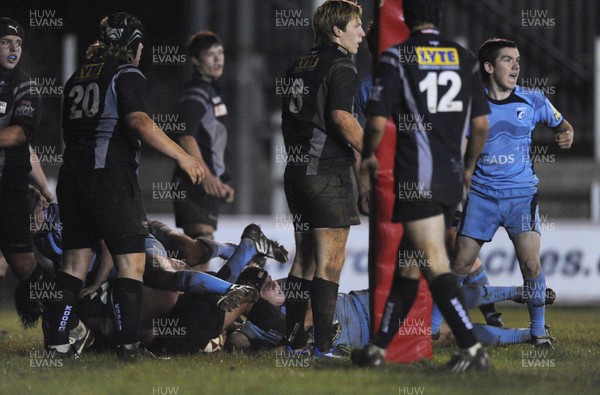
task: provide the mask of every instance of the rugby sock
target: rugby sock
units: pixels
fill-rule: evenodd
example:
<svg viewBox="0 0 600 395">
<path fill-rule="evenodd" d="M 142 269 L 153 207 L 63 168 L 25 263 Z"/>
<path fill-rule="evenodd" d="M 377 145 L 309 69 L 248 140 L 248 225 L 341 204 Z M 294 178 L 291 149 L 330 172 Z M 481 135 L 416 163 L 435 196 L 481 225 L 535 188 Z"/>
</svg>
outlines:
<svg viewBox="0 0 600 395">
<path fill-rule="evenodd" d="M 243 269 L 257 253 L 254 241 L 248 238 L 243 238 L 231 257 L 219 272 L 218 277 L 232 283 L 235 282 Z"/>
<path fill-rule="evenodd" d="M 472 330 L 473 326 L 467 312 L 464 307 L 463 297 L 461 289 L 458 285 L 453 274 L 449 273 L 445 273 L 436 277 L 429 285 L 432 296 L 442 313 L 444 318 L 453 332 L 456 340 L 459 347 L 464 349 L 469 348 L 478 343 Z"/>
<path fill-rule="evenodd" d="M 159 221 L 155 220 L 148 221 L 149 232 L 163 245 L 165 249 L 169 250 L 173 249 L 171 245 L 170 239 L 168 236 L 173 230 L 167 225 Z"/>
<path fill-rule="evenodd" d="M 210 259 L 217 257 L 219 257 L 226 260 L 231 258 L 235 252 L 237 247 L 235 244 L 229 243 L 223 243 L 215 241 L 210 239 L 204 238 L 198 238 L 197 241 L 202 243 L 206 245 L 211 251 Z"/>
<path fill-rule="evenodd" d="M 297 349 L 302 347 L 307 343 L 308 336 L 304 329 L 304 324 L 306 312 L 310 295 L 312 281 L 296 277 L 289 274 L 283 288 L 286 298 L 285 302 L 286 312 L 286 340 L 289 346 L 293 349 Z"/>
<path fill-rule="evenodd" d="M 139 326 L 142 301 L 142 296 L 143 282 L 128 278 L 115 278 L 112 285 L 111 300 L 114 312 L 117 344 L 123 344 L 127 345 L 139 342 L 140 338 Z"/>
<path fill-rule="evenodd" d="M 46 316 L 48 321 L 48 330 L 43 333 L 49 337 L 45 339 L 45 345 L 63 345 L 69 343 L 69 330 L 76 326 L 78 322 L 75 312 L 75 307 L 83 282 L 79 279 L 60 270 L 55 276 L 55 289 L 57 294 L 63 297 L 54 301 L 49 301 L 46 305 L 48 309 Z"/>
<path fill-rule="evenodd" d="M 441 324 L 443 321 L 443 317 L 441 312 L 439 308 L 435 302 L 432 305 L 431 331 L 432 335 L 437 334 L 440 332 L 440 328 Z"/>
<path fill-rule="evenodd" d="M 464 284 L 465 280 L 468 276 L 469 275 L 465 275 L 454 273 L 453 274 L 455 278 L 457 283 L 461 286 Z"/>
<path fill-rule="evenodd" d="M 527 304 L 530 316 L 530 328 L 532 336 L 544 336 L 546 333 L 544 325 L 545 325 L 545 305 L 546 283 L 543 271 L 536 279 L 524 279 L 524 286 L 527 297 Z"/>
<path fill-rule="evenodd" d="M 178 291 L 188 291 L 194 294 L 199 294 L 214 293 L 223 295 L 228 291 L 232 284 L 209 274 L 202 272 L 187 270 L 176 272 L 177 280 L 176 285 Z"/>
<path fill-rule="evenodd" d="M 432 318 L 431 333 L 436 334 L 440 332 L 440 328 L 442 321 L 443 323 L 443 318 L 442 313 L 439 308 L 435 302 L 433 302 L 432 307 Z M 462 285 L 467 275 L 462 275 L 453 273 L 455 277 L 458 284 Z"/>
<path fill-rule="evenodd" d="M 462 288 L 464 296 L 464 308 L 469 309 L 486 304 L 493 305 L 494 302 L 509 300 L 512 300 L 520 295 L 520 287 L 501 287 L 474 285 L 464 285 Z M 500 314 L 495 312 L 491 314 Z"/>
<path fill-rule="evenodd" d="M 481 265 L 477 270 L 473 272 L 468 274 L 464 281 L 463 285 L 480 285 L 482 286 L 490 284 L 488 279 L 487 274 L 483 265 Z M 493 302 L 479 305 L 479 309 L 486 319 L 486 320 L 490 317 L 500 315 L 496 308 L 495 304 Z M 467 296 L 465 292 L 465 299 Z M 471 308 L 468 305 L 467 308 Z M 468 304 L 468 301 L 465 302 Z"/>
<path fill-rule="evenodd" d="M 398 332 L 401 324 L 405 319 L 413 305 L 418 292 L 419 279 L 411 279 L 397 275 L 394 278 L 386 304 L 383 317 L 378 331 L 374 338 L 373 343 L 380 348 L 386 349 Z"/>
<path fill-rule="evenodd" d="M 478 341 L 484 345 L 506 345 L 511 344 L 526 343 L 531 340 L 531 334 L 529 328 L 501 328 L 489 325 L 475 324 L 473 330 Z"/>
<path fill-rule="evenodd" d="M 314 339 L 314 344 L 317 349 L 323 353 L 328 353 L 332 347 L 332 339 L 333 335 L 332 326 L 337 300 L 337 296 L 339 284 L 319 278 L 314 278 L 311 285 L 311 303 L 313 315 Z"/>
</svg>

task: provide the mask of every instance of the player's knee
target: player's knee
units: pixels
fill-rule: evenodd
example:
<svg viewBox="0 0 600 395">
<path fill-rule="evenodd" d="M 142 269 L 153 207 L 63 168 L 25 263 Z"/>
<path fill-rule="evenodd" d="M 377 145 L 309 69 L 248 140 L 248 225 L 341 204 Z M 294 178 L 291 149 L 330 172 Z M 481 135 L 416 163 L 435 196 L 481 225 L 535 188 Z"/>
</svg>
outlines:
<svg viewBox="0 0 600 395">
<path fill-rule="evenodd" d="M 469 264 L 466 260 L 458 259 L 454 260 L 450 262 L 450 267 L 453 272 L 457 274 L 465 275 L 468 274 L 473 264 Z"/>
<path fill-rule="evenodd" d="M 522 263 L 520 261 L 520 268 L 524 278 L 534 278 L 538 277 L 541 273 L 541 264 L 539 259 L 532 258 L 530 259 L 524 259 Z"/>
</svg>

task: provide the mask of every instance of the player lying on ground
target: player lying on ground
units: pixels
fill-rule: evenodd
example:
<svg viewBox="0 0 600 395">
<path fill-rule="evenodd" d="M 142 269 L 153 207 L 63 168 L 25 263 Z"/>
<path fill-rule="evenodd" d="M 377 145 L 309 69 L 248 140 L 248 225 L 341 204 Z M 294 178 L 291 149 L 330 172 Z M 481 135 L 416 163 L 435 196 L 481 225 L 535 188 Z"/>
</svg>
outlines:
<svg viewBox="0 0 600 395">
<path fill-rule="evenodd" d="M 243 270 L 237 281 L 239 286 L 252 286 L 254 291 L 260 294 L 261 299 L 247 300 L 230 311 L 224 311 L 218 307 L 219 296 L 214 294 L 196 294 L 189 292 L 176 292 L 144 286 L 144 302 L 141 312 L 141 330 L 143 343 L 152 351 L 167 354 L 191 354 L 199 352 L 213 339 L 221 336 L 227 328 L 231 327 L 241 315 L 260 321 L 257 317 L 269 316 L 270 306 L 281 306 L 285 300 L 281 290 L 265 270 L 251 266 Z M 110 290 L 110 282 L 105 282 L 100 288 L 80 300 L 79 317 L 94 334 L 96 341 L 94 349 L 99 350 L 110 349 L 115 343 L 113 327 L 114 323 L 114 314 L 107 300 Z M 285 327 L 284 320 L 281 325 Z"/>
<path fill-rule="evenodd" d="M 369 295 L 368 290 L 362 290 L 338 294 L 334 319 L 337 323 L 333 338 L 334 355 L 347 355 L 351 349 L 360 348 L 368 344 L 370 333 Z M 285 311 L 281 309 L 269 309 L 270 317 L 260 317 L 260 321 L 256 322 L 249 317 L 243 326 L 227 337 L 225 348 L 229 351 L 253 351 L 273 348 L 283 344 L 284 337 L 281 331 L 285 326 Z M 528 295 L 521 286 L 503 287 L 494 287 L 475 285 L 463 286 L 463 291 L 465 295 L 465 308 L 469 309 L 486 304 L 509 300 L 524 304 Z M 512 328 L 499 328 L 491 325 L 475 324 L 474 331 L 478 341 L 485 345 L 502 345 L 529 342 L 531 337 L 528 329 Z M 407 335 L 416 334 L 429 336 L 433 333 L 426 328 L 404 328 L 399 331 Z M 304 328 L 309 333 L 312 326 L 312 311 L 309 304 L 309 308 L 305 317 Z M 554 293 L 550 290 L 547 295 L 546 304 L 552 304 L 555 299 Z M 445 331 L 443 339 L 449 338 Z M 283 288 L 288 292 L 284 283 Z"/>
<path fill-rule="evenodd" d="M 244 230 L 239 246 L 232 244 L 225 244 L 210 240 L 194 240 L 182 234 L 173 231 L 160 222 L 152 221 L 151 228 L 170 245 L 185 246 L 186 254 L 180 254 L 184 260 L 170 259 L 162 244 L 151 234 L 146 239 L 146 268 L 144 277 L 145 285 L 175 291 L 185 291 L 197 294 L 215 293 L 223 296 L 217 302 L 218 306 L 225 310 L 231 310 L 245 300 L 256 300 L 258 294 L 247 287 L 236 286 L 222 279 L 233 281 L 249 261 L 257 257 L 269 257 L 283 262 L 287 261 L 287 251 L 276 243 L 266 238 L 258 226 L 252 223 Z M 32 187 L 31 194 L 39 200 L 32 217 L 42 222 L 34 225 L 39 230 L 36 234 L 37 245 L 42 254 L 51 259 L 60 259 L 61 252 L 61 244 L 58 209 L 44 206 L 43 197 Z M 16 289 L 17 310 L 25 327 L 34 326 L 41 312 L 40 302 L 47 302 L 36 295 L 32 298 L 31 289 L 44 289 L 42 283 L 51 281 L 47 273 L 35 282 L 24 283 Z M 80 298 L 92 293 L 104 282 L 115 274 L 114 266 L 110 254 L 101 251 L 105 246 L 101 245 L 96 250 L 94 263 L 86 280 L 87 284 L 81 291 Z M 199 265 L 203 264 L 212 258 L 218 256 L 229 260 L 218 273 L 219 278 L 205 273 L 192 270 L 184 263 L 188 256 L 196 257 Z M 78 327 L 83 333 L 87 332 L 77 322 L 70 330 Z"/>
</svg>

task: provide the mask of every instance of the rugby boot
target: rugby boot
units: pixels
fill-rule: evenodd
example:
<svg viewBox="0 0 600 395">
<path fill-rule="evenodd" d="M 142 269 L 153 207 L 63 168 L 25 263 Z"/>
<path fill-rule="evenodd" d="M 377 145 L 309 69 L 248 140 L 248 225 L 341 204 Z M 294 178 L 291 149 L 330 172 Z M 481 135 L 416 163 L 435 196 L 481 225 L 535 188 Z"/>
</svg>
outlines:
<svg viewBox="0 0 600 395">
<path fill-rule="evenodd" d="M 288 259 L 288 251 L 282 246 L 278 244 L 278 243 L 267 238 L 257 224 L 249 224 L 244 230 L 241 237 L 251 239 L 254 243 L 259 255 L 274 259 L 281 263 L 287 263 Z"/>
</svg>

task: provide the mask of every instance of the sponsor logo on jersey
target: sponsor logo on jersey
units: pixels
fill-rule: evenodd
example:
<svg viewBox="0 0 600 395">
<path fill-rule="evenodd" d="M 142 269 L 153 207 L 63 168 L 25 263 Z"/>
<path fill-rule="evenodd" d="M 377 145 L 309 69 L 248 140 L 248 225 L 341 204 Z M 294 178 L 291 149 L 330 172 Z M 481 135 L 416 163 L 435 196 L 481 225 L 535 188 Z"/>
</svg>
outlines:
<svg viewBox="0 0 600 395">
<path fill-rule="evenodd" d="M 518 120 L 521 120 L 525 118 L 526 114 L 526 108 L 524 107 L 517 107 L 516 110 L 516 115 Z"/>
<path fill-rule="evenodd" d="M 450 47 L 417 47 L 417 60 L 420 67 L 425 68 L 435 67 L 448 68 L 457 68 L 460 64 L 460 62 L 457 49 Z"/>
<path fill-rule="evenodd" d="M 7 106 L 7 102 L 0 101 L 0 114 L 5 114 L 6 112 Z"/>
<path fill-rule="evenodd" d="M 227 115 L 227 109 L 225 104 L 222 103 L 214 106 L 213 107 L 215 117 L 219 117 Z"/>
<path fill-rule="evenodd" d="M 34 114 L 35 109 L 30 101 L 27 101 L 23 100 L 20 105 L 20 106 L 15 109 L 14 116 L 20 116 L 33 117 L 33 112 Z"/>
<path fill-rule="evenodd" d="M 104 63 L 101 63 L 97 64 L 87 64 L 82 67 L 79 74 L 78 73 L 77 79 L 81 79 L 92 78 L 100 76 Z"/>
<path fill-rule="evenodd" d="M 320 59 L 318 55 L 316 54 L 310 54 L 308 55 L 302 56 L 298 61 L 297 66 L 296 64 L 295 71 L 297 71 L 303 69 L 314 69 L 317 65 Z"/>
</svg>

